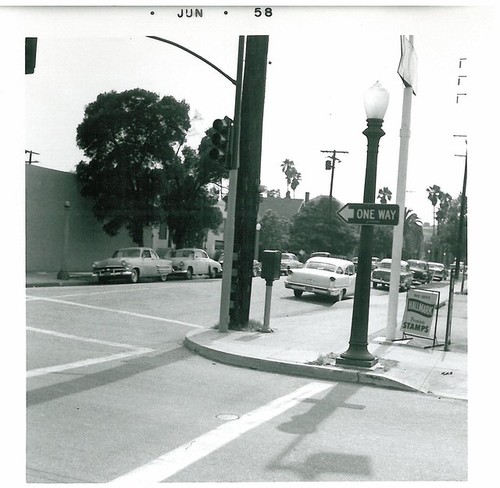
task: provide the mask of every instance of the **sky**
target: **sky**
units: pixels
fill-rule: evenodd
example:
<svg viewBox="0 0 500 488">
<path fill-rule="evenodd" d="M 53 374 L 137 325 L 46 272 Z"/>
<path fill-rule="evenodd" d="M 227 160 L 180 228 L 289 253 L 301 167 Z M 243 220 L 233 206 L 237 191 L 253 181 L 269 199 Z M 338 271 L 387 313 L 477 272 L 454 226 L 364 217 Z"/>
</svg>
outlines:
<svg viewBox="0 0 500 488">
<path fill-rule="evenodd" d="M 467 135 L 468 158 L 476 156 L 474 168 L 479 169 L 489 156 L 485 146 L 489 125 L 483 109 L 492 103 L 485 89 L 491 82 L 493 71 L 490 61 L 497 35 L 497 8 L 471 5 L 436 7 L 405 6 L 339 7 L 274 6 L 270 16 L 255 17 L 255 7 L 227 7 L 201 4 L 202 17 L 180 17 L 181 7 L 142 6 L 96 7 L 39 7 L 35 6 L 0 7 L 9 40 L 22 53 L 24 36 L 37 36 L 38 46 L 35 74 L 16 77 L 15 86 L 24 105 L 24 114 L 16 123 L 21 129 L 17 148 L 39 152 L 33 158 L 39 166 L 70 172 L 85 156 L 76 144 L 76 128 L 83 119 L 85 107 L 101 93 L 141 88 L 188 102 L 191 108 L 192 126 L 187 143 L 195 148 L 214 119 L 234 114 L 235 87 L 217 71 L 182 50 L 146 37 L 151 34 L 179 43 L 207 59 L 235 79 L 236 75 L 238 35 L 269 35 L 269 43 L 262 145 L 261 184 L 286 194 L 286 180 L 280 164 L 286 159 L 292 160 L 303 178 L 292 197 L 304 198 L 306 191 L 312 197 L 329 194 L 331 171 L 325 170 L 326 150 L 346 151 L 335 166 L 333 196 L 343 203 L 362 201 L 366 160 L 364 92 L 377 81 L 391 93 L 383 128 L 386 134 L 380 141 L 376 188 L 389 187 L 396 201 L 404 86 L 397 72 L 401 54 L 400 35 L 413 35 L 418 62 L 418 83 L 412 98 L 406 187 L 404 191 L 406 206 L 416 212 L 423 222 L 432 222 L 433 209 L 425 189 L 435 184 L 456 199 L 462 189 L 465 158 L 465 139 L 453 135 Z M 474 176 L 469 168 L 469 191 L 473 191 Z M 19 112 L 17 99 L 13 111 Z"/>
</svg>

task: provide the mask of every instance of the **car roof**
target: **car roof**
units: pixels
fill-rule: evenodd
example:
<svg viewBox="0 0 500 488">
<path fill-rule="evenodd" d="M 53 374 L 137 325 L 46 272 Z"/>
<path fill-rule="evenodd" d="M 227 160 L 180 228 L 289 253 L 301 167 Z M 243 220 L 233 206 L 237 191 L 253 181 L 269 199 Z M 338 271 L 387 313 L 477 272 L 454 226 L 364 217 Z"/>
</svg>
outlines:
<svg viewBox="0 0 500 488">
<path fill-rule="evenodd" d="M 379 263 L 391 263 L 392 261 L 392 259 L 390 258 L 385 258 L 381 260 L 380 259 Z M 408 262 L 403 260 L 401 260 L 401 265 L 408 265 Z"/>
<path fill-rule="evenodd" d="M 338 266 L 344 266 L 353 265 L 354 263 L 348 260 L 341 259 L 337 258 L 324 257 L 318 256 L 319 257 L 314 257 L 310 258 L 307 262 L 321 262 L 325 263 L 334 264 Z"/>
</svg>

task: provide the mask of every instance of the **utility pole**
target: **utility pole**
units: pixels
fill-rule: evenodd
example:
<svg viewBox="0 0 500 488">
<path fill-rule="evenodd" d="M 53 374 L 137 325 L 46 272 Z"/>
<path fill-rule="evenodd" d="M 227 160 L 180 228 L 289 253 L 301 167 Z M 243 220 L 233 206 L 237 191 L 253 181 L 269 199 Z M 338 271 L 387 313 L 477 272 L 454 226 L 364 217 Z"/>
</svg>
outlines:
<svg viewBox="0 0 500 488">
<path fill-rule="evenodd" d="M 333 189 L 334 172 L 335 168 L 336 161 L 340 163 L 342 161 L 335 156 L 338 154 L 348 154 L 348 151 L 332 150 L 321 150 L 322 153 L 328 153 L 333 155 L 329 156 L 325 164 L 325 170 L 331 170 L 330 190 L 329 193 L 330 217 L 331 215 Z M 331 157 L 331 161 L 329 160 Z"/>
<path fill-rule="evenodd" d="M 259 201 L 259 192 L 261 160 L 263 116 L 269 36 L 247 36 L 244 73 L 242 89 L 240 138 L 240 166 L 238 172 L 235 218 L 234 247 L 234 268 L 231 286 L 231 303 L 229 328 L 236 329 L 246 325 L 249 319 L 254 249 Z"/>
</svg>

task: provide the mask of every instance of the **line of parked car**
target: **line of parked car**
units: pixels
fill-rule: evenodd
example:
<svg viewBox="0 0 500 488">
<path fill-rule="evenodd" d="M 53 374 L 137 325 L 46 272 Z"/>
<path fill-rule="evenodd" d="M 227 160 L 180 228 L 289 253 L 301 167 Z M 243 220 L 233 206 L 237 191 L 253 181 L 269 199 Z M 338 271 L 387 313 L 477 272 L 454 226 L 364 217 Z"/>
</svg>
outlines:
<svg viewBox="0 0 500 488">
<path fill-rule="evenodd" d="M 153 249 L 146 247 L 130 247 L 116 250 L 112 257 L 92 263 L 93 275 L 97 277 L 100 284 L 115 279 L 125 279 L 132 283 L 149 278 L 165 281 L 169 275 L 182 276 L 186 279 L 191 279 L 195 276 L 222 277 L 224 253 L 220 256 L 218 261 L 211 259 L 203 249 L 193 248 L 184 248 L 176 250 L 170 258 L 161 258 Z M 304 264 L 294 253 L 283 252 L 281 258 L 281 274 L 288 276 L 283 285 L 288 289 L 293 290 L 294 296 L 300 298 L 304 292 L 329 296 L 339 301 L 348 296 L 354 296 L 357 258 L 350 260 L 343 256 L 335 256 L 328 252 L 314 252 Z M 444 264 L 411 259 L 400 263 L 400 290 L 407 290 L 414 284 L 427 284 L 434 280 L 447 280 L 448 272 Z M 373 257 L 372 262 L 372 271 L 371 280 L 373 288 L 380 286 L 389 288 L 392 260 Z M 252 272 L 254 277 L 261 274 L 261 263 L 254 259 Z"/>
<path fill-rule="evenodd" d="M 153 249 L 145 247 L 130 247 L 116 250 L 111 258 L 92 263 L 93 275 L 97 277 L 100 284 L 115 279 L 125 279 L 132 283 L 136 283 L 144 278 L 151 278 L 166 281 L 168 275 L 181 276 L 191 280 L 195 276 L 205 275 L 211 278 L 222 277 L 222 264 L 210 258 L 204 249 L 192 248 L 177 249 L 169 259 L 160 258 Z"/>
</svg>

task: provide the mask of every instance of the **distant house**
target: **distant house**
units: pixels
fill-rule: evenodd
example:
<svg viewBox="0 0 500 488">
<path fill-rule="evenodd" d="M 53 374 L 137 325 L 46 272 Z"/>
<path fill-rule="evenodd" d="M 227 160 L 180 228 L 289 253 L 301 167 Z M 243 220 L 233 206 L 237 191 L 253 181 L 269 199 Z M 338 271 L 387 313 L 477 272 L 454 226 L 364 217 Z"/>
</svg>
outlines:
<svg viewBox="0 0 500 488">
<path fill-rule="evenodd" d="M 290 219 L 299 212 L 304 203 L 308 201 L 308 194 L 306 194 L 306 200 L 287 198 L 264 198 L 260 204 L 257 219 L 257 221 L 260 221 L 267 210 L 272 210 L 277 213 L 280 217 L 284 217 Z"/>
</svg>

